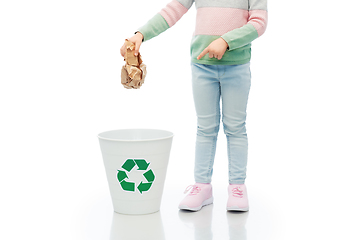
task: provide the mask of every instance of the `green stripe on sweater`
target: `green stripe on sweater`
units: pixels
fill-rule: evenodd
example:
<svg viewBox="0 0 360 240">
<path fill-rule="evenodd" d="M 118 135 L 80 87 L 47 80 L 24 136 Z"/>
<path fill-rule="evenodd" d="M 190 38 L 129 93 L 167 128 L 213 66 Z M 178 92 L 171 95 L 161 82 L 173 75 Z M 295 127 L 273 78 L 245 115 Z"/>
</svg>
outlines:
<svg viewBox="0 0 360 240">
<path fill-rule="evenodd" d="M 237 28 L 224 34 L 222 38 L 228 43 L 230 51 L 245 46 L 250 43 L 258 37 L 258 33 L 254 26 L 251 24 L 247 24 L 240 28 Z"/>
<path fill-rule="evenodd" d="M 233 50 L 227 50 L 221 59 L 219 60 L 215 58 L 209 58 L 209 55 L 207 54 L 199 60 L 197 60 L 197 56 L 213 41 L 221 37 L 220 36 L 206 35 L 198 35 L 193 37 L 191 47 L 191 61 L 195 63 L 205 64 L 210 65 L 235 65 L 244 64 L 250 61 L 251 55 L 251 45 L 249 42 L 247 45 L 237 48 Z"/>
<path fill-rule="evenodd" d="M 144 38 L 144 41 L 150 40 L 152 38 L 158 35 L 163 32 L 169 28 L 169 26 L 165 19 L 158 13 L 152 18 L 143 26 L 138 29 L 139 32 L 143 34 Z"/>
</svg>

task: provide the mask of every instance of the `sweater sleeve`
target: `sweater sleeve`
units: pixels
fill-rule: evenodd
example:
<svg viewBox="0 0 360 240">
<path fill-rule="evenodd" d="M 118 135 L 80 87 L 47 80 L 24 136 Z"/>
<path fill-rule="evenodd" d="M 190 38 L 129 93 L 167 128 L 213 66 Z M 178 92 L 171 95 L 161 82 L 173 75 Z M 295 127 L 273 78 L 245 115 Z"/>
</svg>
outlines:
<svg viewBox="0 0 360 240">
<path fill-rule="evenodd" d="M 173 26 L 190 8 L 195 0 L 172 0 L 171 2 L 152 18 L 143 26 L 138 29 L 139 32 L 143 34 L 144 38 L 143 41 L 147 41 L 165 31 L 169 28 Z"/>
<path fill-rule="evenodd" d="M 232 30 L 221 36 L 224 40 L 228 43 L 230 51 L 244 46 L 250 43 L 254 40 L 262 35 L 265 31 L 267 24 L 268 15 L 267 8 L 267 0 L 249 0 L 249 16 L 247 24 L 242 27 Z"/>
</svg>

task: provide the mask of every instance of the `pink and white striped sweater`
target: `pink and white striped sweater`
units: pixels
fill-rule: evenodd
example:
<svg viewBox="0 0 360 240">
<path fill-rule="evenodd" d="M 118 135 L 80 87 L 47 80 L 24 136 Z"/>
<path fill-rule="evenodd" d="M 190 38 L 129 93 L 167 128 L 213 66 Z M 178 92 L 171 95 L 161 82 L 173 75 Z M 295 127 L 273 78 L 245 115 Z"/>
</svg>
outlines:
<svg viewBox="0 0 360 240">
<path fill-rule="evenodd" d="M 255 39 L 262 35 L 265 31 L 267 23 L 267 0 L 173 0 L 142 27 L 137 30 L 144 35 L 144 42 L 158 35 L 174 25 L 190 8 L 194 2 L 197 10 L 196 23 L 191 45 L 191 61 L 197 63 L 215 65 L 230 65 L 243 64 L 249 62 L 251 57 L 251 42 Z M 198 60 L 196 58 L 210 43 L 221 37 L 228 43 L 229 47 L 221 60 L 214 58 L 210 58 L 206 54 L 202 59 Z"/>
</svg>

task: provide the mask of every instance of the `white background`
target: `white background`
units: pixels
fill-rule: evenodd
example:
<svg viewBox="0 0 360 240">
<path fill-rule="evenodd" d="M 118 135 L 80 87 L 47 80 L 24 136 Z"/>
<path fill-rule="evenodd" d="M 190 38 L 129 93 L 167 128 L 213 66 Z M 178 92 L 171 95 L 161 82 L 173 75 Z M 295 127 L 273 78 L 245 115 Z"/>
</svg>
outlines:
<svg viewBox="0 0 360 240">
<path fill-rule="evenodd" d="M 196 237 L 196 223 L 192 228 L 183 223 L 176 208 L 186 186 L 193 183 L 193 170 L 196 117 L 192 100 L 189 48 L 195 21 L 195 6 L 172 28 L 141 46 L 141 52 L 149 74 L 140 90 L 127 90 L 120 84 L 120 70 L 124 62 L 118 51 L 124 40 L 167 4 L 169 0 L 97 1 L 43 1 L 30 1 L 2 1 L 0 5 L 0 90 L 1 132 L 0 171 L 1 192 L 0 217 L 2 224 L 1 239 L 108 239 L 115 236 L 114 227 L 117 217 L 113 214 L 97 134 L 103 131 L 122 128 L 150 128 L 170 130 L 175 133 L 161 211 L 163 239 L 210 239 Z M 247 225 L 247 239 L 360 239 L 358 231 L 360 209 L 359 204 L 360 117 L 359 112 L 360 94 L 358 12 L 359 4 L 355 1 L 282 1 L 269 1 L 269 23 L 265 34 L 252 44 L 252 83 L 248 107 L 249 162 L 247 183 L 250 197 L 250 212 Z M 227 178 L 226 140 L 220 128 L 213 180 L 215 204 L 207 209 L 213 209 L 212 239 L 226 239 L 232 234 L 225 231 L 227 222 L 217 222 L 225 213 Z"/>
</svg>

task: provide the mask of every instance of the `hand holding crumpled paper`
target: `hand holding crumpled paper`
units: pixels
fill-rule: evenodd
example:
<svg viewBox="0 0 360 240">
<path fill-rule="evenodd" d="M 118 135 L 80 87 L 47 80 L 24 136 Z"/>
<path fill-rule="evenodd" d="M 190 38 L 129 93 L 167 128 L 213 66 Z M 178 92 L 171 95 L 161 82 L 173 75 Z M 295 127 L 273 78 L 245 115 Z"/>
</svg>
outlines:
<svg viewBox="0 0 360 240">
<path fill-rule="evenodd" d="M 144 81 L 146 74 L 146 66 L 142 61 L 140 53 L 139 52 L 138 56 L 134 56 L 135 46 L 134 44 L 126 39 L 125 41 L 126 47 L 126 51 L 124 59 L 125 63 L 126 62 L 121 71 L 121 82 L 124 87 L 128 89 L 139 89 L 144 82 Z"/>
</svg>

